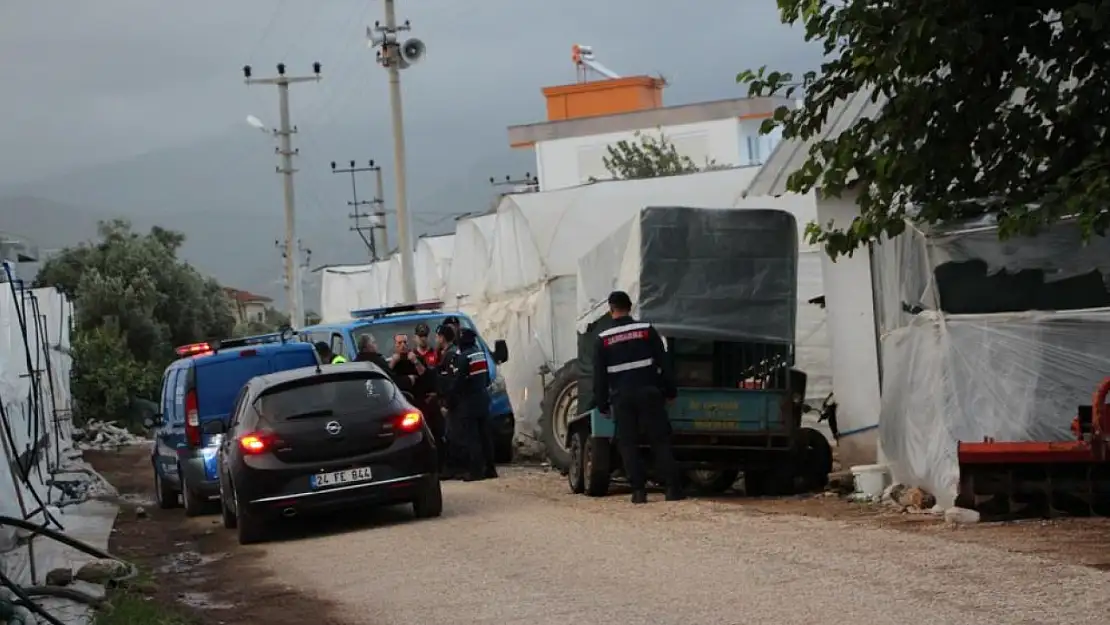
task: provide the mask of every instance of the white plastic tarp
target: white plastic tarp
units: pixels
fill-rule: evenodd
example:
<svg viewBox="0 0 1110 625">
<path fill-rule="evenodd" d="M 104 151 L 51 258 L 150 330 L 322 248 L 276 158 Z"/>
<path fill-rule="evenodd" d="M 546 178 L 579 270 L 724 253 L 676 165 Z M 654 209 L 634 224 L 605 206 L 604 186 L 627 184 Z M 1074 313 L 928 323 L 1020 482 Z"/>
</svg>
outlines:
<svg viewBox="0 0 1110 625">
<path fill-rule="evenodd" d="M 321 317 L 323 322 L 331 323 L 350 319 L 350 310 L 376 307 L 388 305 L 388 285 L 390 259 L 364 265 L 336 266 L 324 268 L 321 280 Z"/>
<path fill-rule="evenodd" d="M 498 207 L 490 251 L 489 279 L 484 287 L 487 299 L 535 285 L 549 278 L 575 275 L 579 258 L 644 207 L 676 205 L 699 207 L 732 207 L 743 201 L 742 194 L 758 170 L 756 166 L 660 178 L 603 182 L 547 192 L 505 195 Z"/>
<path fill-rule="evenodd" d="M 879 441 L 897 481 L 931 490 L 942 505 L 952 505 L 958 490 L 957 443 L 992 437 L 999 441 L 1050 441 L 1074 439 L 1070 426 L 1080 404 L 1089 404 L 1095 387 L 1110 371 L 1110 239 L 1097 237 L 1083 246 L 1075 224 L 1059 225 L 1033 239 L 998 240 L 996 230 L 980 223 L 955 232 L 926 234 L 910 226 L 905 234 L 875 246 L 873 261 L 881 351 L 882 394 Z"/>
<path fill-rule="evenodd" d="M 418 240 L 415 251 L 416 283 L 418 300 L 441 300 L 445 295 L 454 249 L 455 234 L 422 237 Z"/>
</svg>

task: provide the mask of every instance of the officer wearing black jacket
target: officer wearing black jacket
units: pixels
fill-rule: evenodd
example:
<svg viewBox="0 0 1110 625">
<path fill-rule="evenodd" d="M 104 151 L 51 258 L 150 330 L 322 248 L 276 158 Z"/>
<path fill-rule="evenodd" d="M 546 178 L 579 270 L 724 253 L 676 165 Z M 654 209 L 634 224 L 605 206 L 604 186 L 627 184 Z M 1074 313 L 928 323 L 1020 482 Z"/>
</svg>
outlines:
<svg viewBox="0 0 1110 625">
<path fill-rule="evenodd" d="M 636 504 L 646 503 L 646 472 L 639 450 L 640 435 L 646 436 L 651 449 L 657 473 L 667 484 L 666 500 L 683 499 L 680 476 L 674 460 L 670 437 L 671 431 L 665 404 L 676 396 L 674 378 L 661 336 L 650 323 L 636 321 L 631 316 L 631 298 L 624 291 L 613 291 L 608 298 L 612 326 L 599 333 L 595 349 L 594 392 L 599 412 L 615 417 L 617 443 L 633 493 L 632 502 Z"/>
<path fill-rule="evenodd" d="M 463 481 L 472 481 L 497 478 L 492 433 L 490 426 L 489 403 L 490 399 L 488 389 L 491 381 L 486 353 L 478 343 L 476 333 L 470 328 L 461 328 L 458 337 L 458 350 L 453 358 L 450 386 L 447 397 L 449 409 L 456 411 L 458 422 L 462 426 L 467 453 L 468 472 Z"/>
<path fill-rule="evenodd" d="M 461 478 L 466 462 L 465 433 L 459 418 L 459 410 L 451 405 L 449 394 L 452 392 L 454 379 L 454 366 L 458 348 L 455 342 L 457 337 L 453 327 L 445 323 L 436 328 L 437 349 L 438 353 L 436 372 L 437 376 L 436 391 L 439 407 L 444 424 L 444 445 L 441 450 L 441 479 L 451 480 Z"/>
</svg>

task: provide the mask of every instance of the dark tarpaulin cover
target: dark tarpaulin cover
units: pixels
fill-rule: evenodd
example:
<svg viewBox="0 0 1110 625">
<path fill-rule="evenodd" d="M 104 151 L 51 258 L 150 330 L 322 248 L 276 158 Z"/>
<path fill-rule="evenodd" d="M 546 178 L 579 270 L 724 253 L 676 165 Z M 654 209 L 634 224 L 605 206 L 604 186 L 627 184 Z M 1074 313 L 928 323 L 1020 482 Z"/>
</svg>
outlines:
<svg viewBox="0 0 1110 625">
<path fill-rule="evenodd" d="M 798 238 L 796 218 L 787 211 L 768 209 L 707 209 L 676 207 L 650 207 L 642 210 L 638 219 L 641 239 L 639 293 L 630 293 L 639 306 L 638 318 L 653 323 L 664 336 L 712 339 L 747 342 L 792 344 L 795 338 L 797 295 Z M 592 378 L 594 337 L 610 323 L 605 316 L 579 335 L 578 352 L 580 373 L 578 395 L 580 413 L 593 406 Z"/>
</svg>

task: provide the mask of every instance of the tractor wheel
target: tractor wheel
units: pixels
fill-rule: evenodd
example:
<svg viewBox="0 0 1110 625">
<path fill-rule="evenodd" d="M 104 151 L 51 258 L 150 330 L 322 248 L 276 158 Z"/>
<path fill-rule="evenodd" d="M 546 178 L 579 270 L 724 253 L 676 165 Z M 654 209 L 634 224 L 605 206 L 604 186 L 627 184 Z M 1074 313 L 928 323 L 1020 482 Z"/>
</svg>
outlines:
<svg viewBox="0 0 1110 625">
<path fill-rule="evenodd" d="M 566 363 L 555 373 L 553 378 L 546 388 L 542 404 L 542 413 L 540 421 L 541 440 L 548 458 L 552 465 L 560 471 L 567 471 L 571 462 L 570 451 L 567 445 L 568 422 L 577 415 L 578 397 L 578 382 L 579 370 L 578 361 L 574 359 Z"/>
<path fill-rule="evenodd" d="M 723 470 L 693 470 L 686 473 L 685 478 L 690 486 L 698 493 L 714 495 L 723 493 L 733 486 L 739 476 L 739 470 L 731 469 Z"/>
<path fill-rule="evenodd" d="M 570 453 L 571 461 L 567 472 L 569 488 L 573 494 L 581 494 L 586 490 L 585 481 L 585 476 L 584 453 L 588 438 L 588 434 L 581 429 L 572 435 L 570 447 Z"/>
<path fill-rule="evenodd" d="M 586 494 L 591 497 L 603 497 L 608 494 L 612 472 L 611 463 L 611 443 L 609 439 L 597 438 L 589 435 L 585 440 L 583 460 L 584 488 Z"/>
<path fill-rule="evenodd" d="M 828 441 L 822 433 L 812 428 L 800 428 L 800 442 L 799 472 L 803 479 L 805 491 L 821 491 L 828 485 L 830 474 L 832 470 L 832 450 Z"/>
</svg>

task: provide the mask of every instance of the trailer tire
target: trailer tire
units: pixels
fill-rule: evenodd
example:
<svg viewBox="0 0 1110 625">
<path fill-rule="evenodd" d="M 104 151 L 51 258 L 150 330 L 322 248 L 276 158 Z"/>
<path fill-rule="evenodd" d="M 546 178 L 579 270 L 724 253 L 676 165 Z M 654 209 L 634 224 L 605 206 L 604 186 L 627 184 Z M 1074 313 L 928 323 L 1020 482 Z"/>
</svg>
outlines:
<svg viewBox="0 0 1110 625">
<path fill-rule="evenodd" d="M 612 472 L 612 461 L 611 440 L 586 435 L 583 458 L 584 489 L 586 495 L 592 497 L 603 497 L 608 495 Z"/>
<path fill-rule="evenodd" d="M 799 440 L 800 444 L 800 471 L 806 491 L 817 491 L 825 489 L 829 481 L 829 475 L 832 470 L 832 449 L 828 441 L 820 431 L 812 428 L 801 428 Z"/>
<path fill-rule="evenodd" d="M 722 470 L 711 470 L 691 471 L 685 472 L 684 479 L 695 492 L 713 495 L 722 494 L 734 485 L 739 476 L 739 470 L 733 469 L 726 469 Z"/>
<path fill-rule="evenodd" d="M 570 451 L 571 462 L 567 474 L 569 487 L 572 494 L 581 494 L 586 490 L 585 479 L 585 473 L 584 454 L 588 436 L 587 432 L 580 429 L 571 436 Z"/>
<path fill-rule="evenodd" d="M 579 372 L 578 359 L 572 359 L 563 365 L 555 374 L 546 388 L 542 402 L 542 412 L 540 422 L 540 439 L 548 459 L 555 468 L 562 472 L 568 470 L 571 462 L 570 451 L 567 445 L 567 422 L 577 414 L 577 391 Z"/>
</svg>

